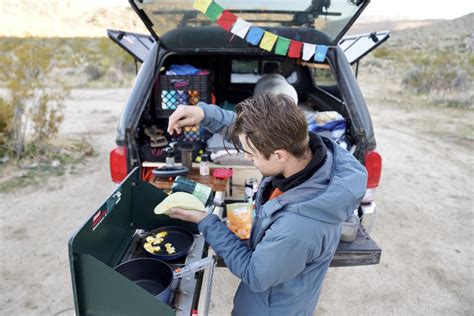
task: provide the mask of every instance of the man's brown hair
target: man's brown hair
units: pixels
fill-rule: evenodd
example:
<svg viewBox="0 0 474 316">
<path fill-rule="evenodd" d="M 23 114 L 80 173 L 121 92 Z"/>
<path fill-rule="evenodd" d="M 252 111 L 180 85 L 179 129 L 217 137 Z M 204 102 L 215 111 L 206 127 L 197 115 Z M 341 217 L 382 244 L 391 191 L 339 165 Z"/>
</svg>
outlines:
<svg viewBox="0 0 474 316">
<path fill-rule="evenodd" d="M 284 149 L 297 158 L 301 158 L 305 153 L 308 147 L 309 142 L 307 121 L 302 110 L 297 107 L 292 98 L 282 94 L 278 95 L 265 93 L 247 99 L 236 105 L 236 116 L 235 120 L 229 129 L 230 137 L 238 149 L 239 140 L 238 135 L 243 134 L 247 142 L 253 151 L 261 153 L 268 160 L 275 150 Z"/>
</svg>

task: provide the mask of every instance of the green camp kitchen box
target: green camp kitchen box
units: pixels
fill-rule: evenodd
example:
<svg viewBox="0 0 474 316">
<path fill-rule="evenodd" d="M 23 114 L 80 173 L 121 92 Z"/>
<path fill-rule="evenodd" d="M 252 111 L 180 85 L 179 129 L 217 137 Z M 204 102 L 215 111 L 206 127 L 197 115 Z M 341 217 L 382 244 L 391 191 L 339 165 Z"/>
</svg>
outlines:
<svg viewBox="0 0 474 316">
<path fill-rule="evenodd" d="M 69 258 L 75 304 L 76 315 L 180 315 L 207 314 L 210 298 L 210 293 L 214 264 L 193 275 L 173 280 L 170 297 L 167 305 L 113 269 L 121 263 L 145 255 L 142 246 L 142 238 L 149 231 L 162 226 L 182 226 L 194 233 L 194 242 L 186 258 L 176 260 L 168 264 L 174 269 L 193 262 L 210 255 L 203 236 L 199 235 L 195 224 L 172 219 L 164 215 L 155 215 L 153 211 L 155 206 L 167 196 L 165 192 L 146 182 L 139 180 L 139 168 L 135 168 L 115 191 L 69 240 Z"/>
</svg>

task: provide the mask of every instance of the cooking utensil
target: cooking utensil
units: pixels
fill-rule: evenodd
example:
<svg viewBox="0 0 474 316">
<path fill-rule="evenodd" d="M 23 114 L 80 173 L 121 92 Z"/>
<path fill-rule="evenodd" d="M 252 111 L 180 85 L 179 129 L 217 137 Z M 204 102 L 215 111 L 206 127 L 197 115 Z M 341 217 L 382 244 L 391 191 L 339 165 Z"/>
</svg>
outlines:
<svg viewBox="0 0 474 316">
<path fill-rule="evenodd" d="M 193 244 L 194 240 L 194 235 L 188 230 L 182 227 L 176 226 L 164 226 L 153 230 L 147 235 L 143 238 L 142 247 L 146 242 L 146 238 L 150 236 L 155 237 L 156 234 L 162 232 L 167 232 L 167 235 L 163 237 L 163 241 L 159 245 L 161 248 L 160 252 L 156 253 L 152 253 L 145 249 L 148 255 L 154 258 L 159 259 L 165 261 L 169 261 L 177 259 L 187 255 L 188 252 Z M 165 244 L 170 243 L 175 249 L 175 253 L 169 255 L 166 251 Z"/>
<path fill-rule="evenodd" d="M 176 278 L 181 278 L 186 275 L 192 274 L 196 272 L 204 269 L 208 266 L 214 264 L 214 260 L 211 256 L 206 258 L 199 260 L 184 266 L 173 271 L 169 265 L 163 261 L 152 258 L 140 258 L 131 260 L 118 265 L 115 270 L 137 284 L 151 294 L 165 303 L 168 303 L 172 281 Z"/>
</svg>

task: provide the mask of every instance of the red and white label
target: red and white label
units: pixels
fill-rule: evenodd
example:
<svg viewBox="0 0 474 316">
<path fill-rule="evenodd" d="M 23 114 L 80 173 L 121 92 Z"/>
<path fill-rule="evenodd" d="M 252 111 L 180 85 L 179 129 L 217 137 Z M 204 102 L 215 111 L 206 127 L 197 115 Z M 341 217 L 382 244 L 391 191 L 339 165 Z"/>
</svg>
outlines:
<svg viewBox="0 0 474 316">
<path fill-rule="evenodd" d="M 99 225 L 105 217 L 107 214 L 107 210 L 102 210 L 104 211 L 99 210 L 93 217 L 92 222 L 92 230 L 95 230 Z"/>
</svg>

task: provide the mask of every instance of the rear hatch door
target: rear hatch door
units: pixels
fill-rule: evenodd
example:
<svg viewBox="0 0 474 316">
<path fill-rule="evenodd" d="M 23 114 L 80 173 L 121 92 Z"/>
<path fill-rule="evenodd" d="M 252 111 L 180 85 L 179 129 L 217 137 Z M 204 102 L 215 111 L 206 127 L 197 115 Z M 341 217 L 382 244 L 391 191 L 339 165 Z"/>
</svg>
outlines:
<svg viewBox="0 0 474 316">
<path fill-rule="evenodd" d="M 389 31 L 380 31 L 376 32 L 354 35 L 344 36 L 339 42 L 339 44 L 344 52 L 348 60 L 351 65 L 357 62 L 366 55 L 386 41 L 389 37 L 390 33 Z"/>
<path fill-rule="evenodd" d="M 327 33 L 332 41 L 335 46 L 359 16 L 368 4 L 370 0 L 296 0 L 292 1 L 284 0 L 263 0 L 259 1 L 247 0 L 220 0 L 212 1 L 211 5 L 216 4 L 252 24 L 261 27 L 307 27 L 316 29 Z M 212 24 L 211 20 L 193 7 L 194 0 L 181 0 L 177 1 L 165 0 L 129 0 L 131 5 L 157 42 L 160 36 L 169 31 L 181 27 L 190 27 L 203 26 Z"/>
<path fill-rule="evenodd" d="M 135 33 L 109 29 L 107 31 L 109 38 L 126 51 L 137 61 L 143 63 L 147 56 L 149 52 L 151 47 L 155 42 L 154 38 L 149 35 Z"/>
</svg>

